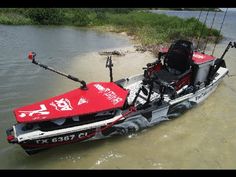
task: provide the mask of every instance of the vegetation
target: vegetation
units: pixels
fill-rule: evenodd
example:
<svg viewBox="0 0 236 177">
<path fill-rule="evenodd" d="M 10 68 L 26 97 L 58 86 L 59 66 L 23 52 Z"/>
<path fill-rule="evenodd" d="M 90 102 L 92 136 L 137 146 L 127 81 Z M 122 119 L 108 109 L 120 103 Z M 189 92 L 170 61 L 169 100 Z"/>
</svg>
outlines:
<svg viewBox="0 0 236 177">
<path fill-rule="evenodd" d="M 181 38 L 184 39 L 194 38 L 195 37 L 200 36 L 200 32 L 203 39 L 209 36 L 219 36 L 219 31 L 212 29 L 213 30 L 208 29 L 206 25 L 204 25 L 195 18 L 186 19 L 182 19 L 177 17 L 172 16 L 168 16 L 164 14 L 157 14 L 140 11 L 132 11 L 132 12 L 124 14 L 104 13 L 101 19 L 97 18 L 97 23 L 103 27 L 110 27 L 107 29 L 117 32 L 121 32 L 126 31 L 130 35 L 135 36 L 137 40 L 143 44 L 143 45 L 158 44 Z"/>
<path fill-rule="evenodd" d="M 13 8 L 11 9 L 0 9 L 0 24 L 15 25 L 17 24 L 18 25 L 32 24 L 33 22 L 30 18 L 26 17 L 26 16 L 21 9 L 17 9 Z"/>
<path fill-rule="evenodd" d="M 20 8 L 16 9 L 12 8 L 0 9 L 0 24 L 17 25 L 30 24 L 53 25 L 66 25 L 90 27 L 117 32 L 126 32 L 144 45 L 153 45 L 171 41 L 172 40 L 180 38 L 185 39 L 193 38 L 201 35 L 204 38 L 211 35 L 212 39 L 220 35 L 218 30 L 213 29 L 211 30 L 194 18 L 186 19 L 182 19 L 177 17 L 169 16 L 162 14 L 156 14 L 149 12 L 145 12 L 141 9 L 118 8 L 112 9 L 93 8 L 89 9 L 85 8 L 45 8 Z"/>
<path fill-rule="evenodd" d="M 44 25 L 51 24 L 55 24 L 53 25 L 61 24 L 63 21 L 63 15 L 64 15 L 60 9 L 51 8 L 49 9 L 42 9 L 36 8 L 38 9 L 26 9 L 24 13 L 25 16 L 31 19 L 34 23 L 39 24 L 46 24 Z"/>
</svg>

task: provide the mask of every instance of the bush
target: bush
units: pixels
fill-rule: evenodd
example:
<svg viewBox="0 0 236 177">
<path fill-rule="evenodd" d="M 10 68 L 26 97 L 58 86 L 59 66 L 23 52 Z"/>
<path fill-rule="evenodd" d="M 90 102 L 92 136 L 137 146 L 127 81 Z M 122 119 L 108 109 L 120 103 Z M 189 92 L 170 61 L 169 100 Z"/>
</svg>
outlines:
<svg viewBox="0 0 236 177">
<path fill-rule="evenodd" d="M 85 9 L 76 9 L 74 12 L 73 20 L 72 21 L 73 25 L 80 26 L 86 26 L 90 24 L 89 11 Z"/>
<path fill-rule="evenodd" d="M 31 8 L 33 9 L 28 9 L 26 12 L 26 16 L 32 19 L 35 23 L 40 24 L 46 24 L 44 25 L 51 24 L 61 24 L 63 20 L 63 14 L 62 14 L 60 9 L 52 8 Z"/>
<path fill-rule="evenodd" d="M 16 25 L 32 24 L 32 20 L 31 19 L 19 14 L 13 13 L 0 13 L 0 24 L 13 25 L 18 24 Z"/>
</svg>

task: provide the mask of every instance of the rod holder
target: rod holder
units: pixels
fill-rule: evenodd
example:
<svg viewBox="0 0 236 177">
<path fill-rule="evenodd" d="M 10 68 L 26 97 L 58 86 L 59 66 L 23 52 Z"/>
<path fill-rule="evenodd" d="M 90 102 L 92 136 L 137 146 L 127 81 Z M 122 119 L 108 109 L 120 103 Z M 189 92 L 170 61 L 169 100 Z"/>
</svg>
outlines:
<svg viewBox="0 0 236 177">
<path fill-rule="evenodd" d="M 110 82 L 113 82 L 113 74 L 112 67 L 114 66 L 112 62 L 111 56 L 108 56 L 106 62 L 106 66 L 104 67 L 109 68 L 110 80 Z"/>
</svg>

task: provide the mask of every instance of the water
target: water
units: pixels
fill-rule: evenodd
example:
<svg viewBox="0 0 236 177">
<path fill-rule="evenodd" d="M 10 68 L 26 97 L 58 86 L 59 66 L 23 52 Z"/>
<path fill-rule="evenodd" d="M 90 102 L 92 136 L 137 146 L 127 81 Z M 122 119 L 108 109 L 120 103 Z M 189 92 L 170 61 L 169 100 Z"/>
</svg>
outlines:
<svg viewBox="0 0 236 177">
<path fill-rule="evenodd" d="M 26 60 L 26 55 L 30 50 L 34 50 L 41 62 L 77 76 L 89 82 L 97 80 L 109 80 L 108 71 L 104 68 L 105 58 L 98 57 L 93 53 L 109 48 L 113 48 L 132 45 L 127 38 L 119 35 L 98 32 L 86 29 L 67 27 L 14 26 L 6 26 L 0 25 L 0 78 L 1 82 L 0 89 L 0 140 L 0 153 L 1 159 L 0 168 L 16 168 L 23 169 L 27 168 L 66 169 L 80 169 L 109 168 L 115 169 L 126 168 L 152 168 L 156 169 L 183 168 L 236 168 L 236 136 L 235 132 L 236 124 L 235 110 L 236 94 L 236 76 L 226 77 L 214 93 L 204 102 L 176 119 L 168 121 L 130 137 L 119 137 L 91 142 L 74 144 L 57 147 L 32 156 L 27 156 L 19 146 L 7 144 L 4 130 L 16 122 L 11 110 L 17 107 L 47 98 L 76 88 L 77 84 L 35 66 Z M 114 75 L 115 79 L 128 75 L 139 73 L 142 67 L 147 61 L 121 60 L 115 59 Z M 236 16 L 235 12 L 228 12 L 222 32 L 228 37 L 217 46 L 215 55 L 220 57 L 230 39 L 236 41 Z M 225 58 L 231 75 L 236 75 L 235 69 L 236 65 L 236 49 L 230 49 Z M 178 16 L 184 14 L 195 16 L 197 12 L 176 12 Z"/>
</svg>

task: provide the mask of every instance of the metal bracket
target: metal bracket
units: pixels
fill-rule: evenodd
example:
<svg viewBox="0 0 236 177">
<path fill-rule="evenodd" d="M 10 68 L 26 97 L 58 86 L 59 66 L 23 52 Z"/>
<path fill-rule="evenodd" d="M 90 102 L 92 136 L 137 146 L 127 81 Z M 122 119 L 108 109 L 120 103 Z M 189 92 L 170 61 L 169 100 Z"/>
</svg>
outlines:
<svg viewBox="0 0 236 177">
<path fill-rule="evenodd" d="M 106 62 L 106 66 L 104 67 L 109 68 L 110 74 L 110 82 L 113 82 L 113 78 L 112 67 L 114 66 L 112 62 L 111 56 L 108 56 Z"/>
</svg>

